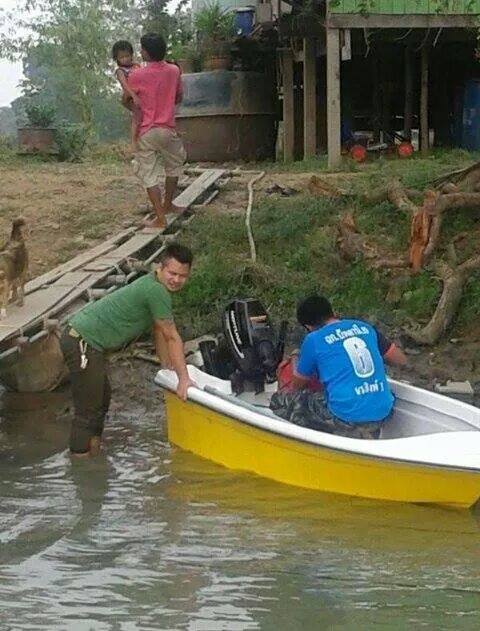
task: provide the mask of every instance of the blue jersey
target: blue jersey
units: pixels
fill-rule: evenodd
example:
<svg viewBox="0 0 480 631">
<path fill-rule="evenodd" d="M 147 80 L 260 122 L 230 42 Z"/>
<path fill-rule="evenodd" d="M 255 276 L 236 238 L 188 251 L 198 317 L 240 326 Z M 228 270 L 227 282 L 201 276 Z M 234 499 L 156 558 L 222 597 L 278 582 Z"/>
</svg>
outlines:
<svg viewBox="0 0 480 631">
<path fill-rule="evenodd" d="M 391 413 L 394 402 L 394 398 L 387 381 L 382 354 L 388 350 L 388 346 L 380 351 L 379 335 L 373 326 L 359 320 L 346 319 L 332 322 L 310 333 L 306 336 L 302 345 L 296 370 L 299 375 L 306 377 L 317 376 L 324 386 L 327 406 L 333 415 L 343 421 L 352 423 L 381 421 Z M 382 335 L 383 347 L 386 340 Z"/>
</svg>

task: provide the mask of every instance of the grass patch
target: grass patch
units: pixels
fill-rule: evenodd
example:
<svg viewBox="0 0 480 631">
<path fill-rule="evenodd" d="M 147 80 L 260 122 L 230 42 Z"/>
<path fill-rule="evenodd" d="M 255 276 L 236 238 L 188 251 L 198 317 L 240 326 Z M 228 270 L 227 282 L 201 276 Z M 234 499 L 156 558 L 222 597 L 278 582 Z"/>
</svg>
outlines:
<svg viewBox="0 0 480 631">
<path fill-rule="evenodd" d="M 130 146 L 127 142 L 119 142 L 115 143 L 102 144 L 102 143 L 90 145 L 86 151 L 85 156 L 85 161 L 108 165 L 113 164 L 123 164 L 131 158 L 132 154 L 132 150 Z"/>
<path fill-rule="evenodd" d="M 399 211 L 388 202 L 371 205 L 359 202 L 356 207 L 355 216 L 357 226 L 360 232 L 370 236 L 377 242 L 390 251 L 400 251 L 404 252 L 408 247 L 410 231 L 410 219 L 406 214 Z"/>
<path fill-rule="evenodd" d="M 186 336 L 193 336 L 218 330 L 220 323 L 219 315 L 225 304 L 233 298 L 251 296 L 261 299 L 277 320 L 287 317 L 293 321 L 297 301 L 314 292 L 322 292 L 329 296 L 340 312 L 366 317 L 383 314 L 385 283 L 381 275 L 368 269 L 362 261 L 350 266 L 340 259 L 336 246 L 336 227 L 340 214 L 345 211 L 343 203 L 306 196 L 296 196 L 292 198 L 276 200 L 268 199 L 260 201 L 253 213 L 253 226 L 258 256 L 256 264 L 251 264 L 243 216 L 230 214 L 214 215 L 207 214 L 199 217 L 185 229 L 181 239 L 197 253 L 191 280 L 184 290 L 175 298 L 177 318 Z"/>
<path fill-rule="evenodd" d="M 399 308 L 404 315 L 412 319 L 419 320 L 427 320 L 431 315 L 440 295 L 441 289 L 441 284 L 429 271 L 422 271 L 422 272 L 410 278 L 406 286 Z"/>
<path fill-rule="evenodd" d="M 476 273 L 470 277 L 465 286 L 457 317 L 455 323 L 457 327 L 471 327 L 473 323 L 478 320 L 478 315 L 480 312 L 480 273 Z"/>
</svg>

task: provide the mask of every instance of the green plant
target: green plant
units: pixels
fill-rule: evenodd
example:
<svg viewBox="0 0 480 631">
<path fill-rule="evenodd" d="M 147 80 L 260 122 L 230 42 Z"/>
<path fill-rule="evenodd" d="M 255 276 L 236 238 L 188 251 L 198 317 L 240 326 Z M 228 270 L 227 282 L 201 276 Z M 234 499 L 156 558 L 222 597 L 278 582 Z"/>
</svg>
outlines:
<svg viewBox="0 0 480 631">
<path fill-rule="evenodd" d="M 54 121 L 56 114 L 56 110 L 53 105 L 46 103 L 39 103 L 33 102 L 26 105 L 25 110 L 29 123 L 32 127 L 48 128 Z"/>
<path fill-rule="evenodd" d="M 222 49 L 231 38 L 233 33 L 234 21 L 234 13 L 221 8 L 217 2 L 211 2 L 196 14 L 194 21 L 194 25 L 199 37 L 202 47 L 209 52 L 214 53 Z"/>
<path fill-rule="evenodd" d="M 88 140 L 88 131 L 85 125 L 63 122 L 58 127 L 56 131 L 55 138 L 59 152 L 59 158 L 61 161 L 78 162 L 82 159 Z"/>
<path fill-rule="evenodd" d="M 16 154 L 15 149 L 13 143 L 11 139 L 4 136 L 0 135 L 0 164 L 10 164 L 16 158 Z"/>
<path fill-rule="evenodd" d="M 192 41 L 184 43 L 178 41 L 171 44 L 169 48 L 169 57 L 173 60 L 177 61 L 183 59 L 194 60 L 196 51 L 194 43 Z"/>
</svg>

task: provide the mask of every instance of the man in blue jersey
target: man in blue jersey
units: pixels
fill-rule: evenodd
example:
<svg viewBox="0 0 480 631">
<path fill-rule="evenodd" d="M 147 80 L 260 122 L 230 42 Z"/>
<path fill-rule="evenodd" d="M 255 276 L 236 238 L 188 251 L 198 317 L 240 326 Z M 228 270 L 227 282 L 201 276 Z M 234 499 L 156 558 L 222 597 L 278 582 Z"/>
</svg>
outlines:
<svg viewBox="0 0 480 631">
<path fill-rule="evenodd" d="M 293 378 L 294 392 L 277 393 L 272 397 L 271 408 L 276 414 L 294 423 L 317 430 L 355 438 L 378 438 L 382 426 L 389 418 L 393 410 L 394 398 L 387 380 L 384 363 L 401 366 L 406 364 L 405 354 L 371 325 L 361 320 L 336 318 L 329 302 L 325 297 L 314 295 L 302 301 L 297 307 L 297 319 L 308 332 L 301 347 Z M 323 385 L 323 392 L 315 393 L 304 390 L 311 377 L 317 377 Z"/>
</svg>

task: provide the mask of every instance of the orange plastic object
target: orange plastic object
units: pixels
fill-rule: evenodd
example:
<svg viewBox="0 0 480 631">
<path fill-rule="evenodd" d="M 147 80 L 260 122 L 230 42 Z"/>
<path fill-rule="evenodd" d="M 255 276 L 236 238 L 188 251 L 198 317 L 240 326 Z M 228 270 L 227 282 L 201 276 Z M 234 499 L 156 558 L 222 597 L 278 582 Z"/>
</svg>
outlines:
<svg viewBox="0 0 480 631">
<path fill-rule="evenodd" d="M 282 361 L 277 370 L 278 390 L 284 392 L 290 392 L 294 391 L 292 383 L 294 368 L 294 361 L 292 357 L 290 357 L 283 361 Z M 322 383 L 313 377 L 307 382 L 306 388 L 312 392 L 320 392 L 323 388 Z"/>
<path fill-rule="evenodd" d="M 365 161 L 367 156 L 367 153 L 366 148 L 360 145 L 355 145 L 350 149 L 350 154 L 353 160 L 360 163 Z"/>
<path fill-rule="evenodd" d="M 397 153 L 400 158 L 406 158 L 411 157 L 414 151 L 413 146 L 410 142 L 406 141 L 400 143 L 397 147 Z"/>
</svg>

